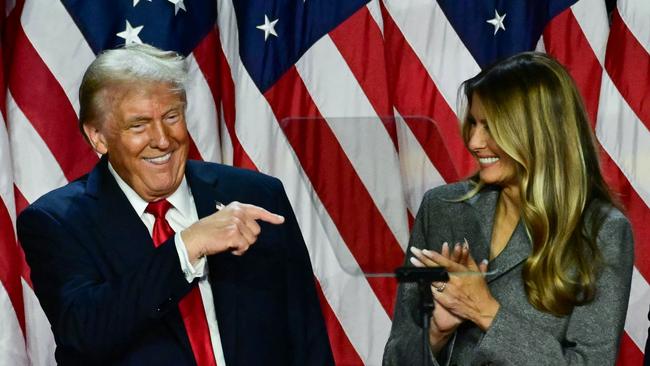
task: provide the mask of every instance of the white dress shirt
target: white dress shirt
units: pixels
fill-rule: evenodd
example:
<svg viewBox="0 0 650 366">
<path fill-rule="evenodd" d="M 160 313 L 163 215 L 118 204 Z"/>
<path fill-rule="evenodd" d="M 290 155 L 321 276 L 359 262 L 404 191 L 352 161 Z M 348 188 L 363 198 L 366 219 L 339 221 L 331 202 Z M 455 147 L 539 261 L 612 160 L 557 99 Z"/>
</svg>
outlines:
<svg viewBox="0 0 650 366">
<path fill-rule="evenodd" d="M 167 213 L 165 217 L 176 234 L 174 240 L 182 270 L 188 283 L 192 282 L 195 278 L 199 278 L 199 287 L 208 325 L 215 358 L 218 366 L 226 366 L 223 353 L 213 300 L 213 296 L 208 277 L 207 261 L 205 257 L 201 258 L 194 267 L 190 262 L 188 254 L 180 232 L 197 221 L 198 217 L 192 193 L 187 184 L 184 176 L 181 184 L 167 199 L 172 206 Z M 145 212 L 148 203 L 139 196 L 117 173 L 109 162 L 109 170 L 132 206 L 148 230 L 151 236 L 156 218 L 151 214 Z"/>
</svg>

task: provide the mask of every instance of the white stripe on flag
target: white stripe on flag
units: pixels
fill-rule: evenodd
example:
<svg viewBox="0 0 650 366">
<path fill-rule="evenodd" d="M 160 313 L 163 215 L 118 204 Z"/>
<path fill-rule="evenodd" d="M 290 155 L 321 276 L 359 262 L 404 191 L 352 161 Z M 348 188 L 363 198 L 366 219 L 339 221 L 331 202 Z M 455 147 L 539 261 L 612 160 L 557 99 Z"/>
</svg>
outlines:
<svg viewBox="0 0 650 366">
<path fill-rule="evenodd" d="M 189 101 L 186 112 L 186 118 L 188 129 L 204 161 L 221 162 L 221 149 L 219 145 L 217 112 L 211 90 L 193 55 L 189 55 L 187 58 L 189 69 L 189 78 L 186 84 L 187 99 Z"/>
<path fill-rule="evenodd" d="M 385 3 L 388 11 L 423 64 L 431 78 L 451 109 L 458 114 L 457 91 L 463 81 L 475 75 L 481 70 L 449 22 L 437 1 L 425 0 L 390 0 Z"/>
<path fill-rule="evenodd" d="M 597 137 L 603 147 L 625 175 L 632 186 L 648 207 L 650 207 L 650 166 L 647 161 L 647 157 L 650 157 L 650 133 L 629 106 L 615 86 L 607 73 L 603 73 L 596 130 Z"/>
<path fill-rule="evenodd" d="M 605 2 L 601 0 L 580 0 L 571 6 L 571 10 L 577 22 L 595 54 L 601 65 L 604 65 L 607 40 L 609 32 L 609 23 L 607 17 L 607 12 L 605 8 Z"/>
<path fill-rule="evenodd" d="M 640 350 L 644 350 L 650 324 L 648 320 L 647 313 L 650 306 L 650 287 L 643 276 L 635 267 L 633 271 L 632 278 L 631 290 L 625 325 L 625 330 Z"/>
<path fill-rule="evenodd" d="M 22 14 L 21 20 L 25 33 L 42 59 L 61 86 L 77 114 L 79 113 L 79 102 L 78 91 L 85 69 L 96 57 L 77 26 L 63 5 L 61 1 L 37 0 L 26 0 Z"/>
<path fill-rule="evenodd" d="M 398 137 L 401 172 L 408 208 L 414 217 L 418 210 L 425 192 L 430 189 L 446 183 L 438 171 L 429 159 L 426 153 L 401 116 L 395 110 Z M 424 117 L 417 117 L 423 120 L 421 123 L 425 123 Z"/>
<path fill-rule="evenodd" d="M 295 65 L 308 91 L 321 114 L 326 120 L 362 182 L 368 191 L 387 224 L 404 250 L 407 246 L 409 231 L 401 181 L 399 174 L 399 162 L 394 145 L 386 129 L 348 66 L 329 36 L 324 36 L 311 47 Z"/>
<path fill-rule="evenodd" d="M 10 150 L 9 139 L 4 121 L 0 113 L 0 201 L 1 199 L 0 205 L 4 203 L 4 205 L 10 216 L 13 224 L 15 225 L 16 216 L 14 195 L 13 176 L 12 163 Z"/>
<path fill-rule="evenodd" d="M 223 111 L 223 105 L 219 109 L 220 113 L 220 117 L 219 121 L 220 125 L 220 133 L 221 155 L 221 163 L 229 165 L 233 165 L 234 157 L 234 151 L 232 143 L 228 129 L 225 123 L 225 119 Z"/>
<path fill-rule="evenodd" d="M 33 290 L 25 280 L 21 279 L 22 284 L 25 312 L 25 320 L 27 331 L 27 342 L 26 346 L 31 366 L 42 366 L 57 365 L 54 357 L 55 351 L 55 343 L 49 322 Z"/>
<path fill-rule="evenodd" d="M 646 0 L 618 0 L 617 6 L 622 19 L 635 37 L 650 55 L 650 1 Z"/>
<path fill-rule="evenodd" d="M 44 194 L 68 183 L 65 175 L 46 144 L 14 101 L 12 96 L 8 91 L 7 100 L 7 113 L 9 117 L 9 134 L 14 170 L 14 180 L 16 185 L 28 202 L 32 202 Z"/>
<path fill-rule="evenodd" d="M 3 324 L 0 327 L 0 365 L 28 365 L 25 343 L 23 336 L 16 314 L 16 312 L 2 282 L 0 282 L 0 324 Z"/>
</svg>

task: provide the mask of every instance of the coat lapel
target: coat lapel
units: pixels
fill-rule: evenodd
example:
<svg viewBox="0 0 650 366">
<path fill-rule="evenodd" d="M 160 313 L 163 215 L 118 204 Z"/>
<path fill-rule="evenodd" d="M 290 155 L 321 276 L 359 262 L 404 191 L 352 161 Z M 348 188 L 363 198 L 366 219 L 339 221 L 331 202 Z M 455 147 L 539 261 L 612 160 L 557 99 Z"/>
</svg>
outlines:
<svg viewBox="0 0 650 366">
<path fill-rule="evenodd" d="M 232 254 L 226 253 L 208 257 L 208 261 L 210 273 L 210 283 L 212 288 L 216 315 L 218 322 L 222 346 L 226 364 L 237 364 L 235 356 L 237 333 L 237 292 L 233 281 L 223 281 L 223 274 L 227 274 L 230 278 L 235 277 L 238 269 L 229 258 Z M 187 161 L 186 176 L 196 205 L 198 217 L 203 218 L 216 212 L 216 202 L 227 204 L 233 200 L 218 182 L 218 175 L 215 169 L 202 167 L 200 162 Z"/>
<path fill-rule="evenodd" d="M 113 253 L 114 258 L 111 262 L 115 265 L 118 272 L 125 272 L 140 265 L 141 258 L 154 255 L 155 247 L 147 229 L 120 188 L 108 169 L 107 157 L 103 157 L 90 174 L 88 178 L 86 193 L 97 199 L 97 227 L 103 239 L 97 244 L 103 246 L 102 253 Z M 177 308 L 168 312 L 163 319 L 180 343 L 191 354 L 191 348 L 179 310 Z"/>
<path fill-rule="evenodd" d="M 482 238 L 472 250 L 472 255 L 476 258 L 489 258 L 490 246 L 496 211 L 496 207 L 500 192 L 499 187 L 486 186 L 477 194 L 466 201 L 473 209 L 479 224 Z M 531 245 L 523 221 L 521 218 L 515 229 L 506 246 L 500 254 L 489 263 L 488 270 L 497 272 L 486 277 L 488 283 L 500 277 L 514 267 L 526 259 L 531 252 Z"/>
<path fill-rule="evenodd" d="M 117 270 L 136 267 L 142 257 L 153 254 L 154 250 L 153 242 L 146 227 L 136 213 L 126 197 L 109 171 L 107 160 L 104 156 L 90 174 L 87 182 L 86 193 L 97 199 L 97 222 L 96 226 L 104 239 L 97 244 L 105 247 L 103 253 L 114 253 Z"/>
</svg>

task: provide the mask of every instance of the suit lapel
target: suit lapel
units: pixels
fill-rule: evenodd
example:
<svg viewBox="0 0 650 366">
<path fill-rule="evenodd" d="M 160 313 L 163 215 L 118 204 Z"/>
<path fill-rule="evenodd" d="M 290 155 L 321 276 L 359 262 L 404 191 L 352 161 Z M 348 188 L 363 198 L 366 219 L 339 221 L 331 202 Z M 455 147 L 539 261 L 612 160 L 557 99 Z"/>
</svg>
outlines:
<svg viewBox="0 0 650 366">
<path fill-rule="evenodd" d="M 114 253 L 111 261 L 119 272 L 125 272 L 140 265 L 141 258 L 154 255 L 155 247 L 152 239 L 145 225 L 137 214 L 109 171 L 106 157 L 102 157 L 101 160 L 89 175 L 86 193 L 97 198 L 97 226 L 104 240 L 99 241 L 104 253 Z M 191 348 L 178 307 L 177 308 L 168 312 L 163 319 L 172 332 L 187 351 L 191 354 Z"/>
<path fill-rule="evenodd" d="M 473 208 L 476 218 L 479 223 L 481 233 L 483 240 L 476 243 L 477 248 L 472 248 L 472 255 L 476 258 L 489 258 L 491 240 L 495 217 L 497 201 L 501 190 L 496 187 L 486 186 L 477 194 L 466 201 Z M 516 266 L 527 258 L 531 251 L 531 245 L 523 221 L 521 218 L 515 229 L 506 246 L 500 254 L 489 263 L 488 270 L 497 272 L 486 277 L 488 283 L 500 277 L 511 269 Z"/>
<path fill-rule="evenodd" d="M 226 253 L 208 257 L 208 262 L 210 274 L 210 282 L 213 294 L 216 315 L 218 323 L 223 351 L 226 364 L 237 364 L 235 356 L 237 333 L 237 292 L 233 281 L 224 281 L 222 274 L 227 273 L 229 278 L 237 277 L 235 273 L 239 270 L 229 258 L 232 254 Z M 227 204 L 233 200 L 218 182 L 218 175 L 215 168 L 208 169 L 200 165 L 204 163 L 188 161 L 186 169 L 186 176 L 196 205 L 198 217 L 203 218 L 216 212 L 216 202 Z"/>
<path fill-rule="evenodd" d="M 153 242 L 146 227 L 136 213 L 108 169 L 107 160 L 104 156 L 90 174 L 88 179 L 86 193 L 97 198 L 97 227 L 104 239 L 97 244 L 104 246 L 104 253 L 114 253 L 116 266 L 122 269 L 136 267 L 141 257 L 153 254 L 154 249 Z"/>
</svg>

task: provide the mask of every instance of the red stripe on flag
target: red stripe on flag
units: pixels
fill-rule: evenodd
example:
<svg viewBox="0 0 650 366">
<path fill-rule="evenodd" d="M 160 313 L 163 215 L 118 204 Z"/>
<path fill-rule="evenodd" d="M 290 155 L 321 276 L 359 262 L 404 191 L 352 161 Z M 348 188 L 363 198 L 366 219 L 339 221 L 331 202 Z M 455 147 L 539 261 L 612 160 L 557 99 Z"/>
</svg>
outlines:
<svg viewBox="0 0 650 366">
<path fill-rule="evenodd" d="M 340 234 L 363 272 L 370 273 L 380 273 L 391 272 L 402 263 L 404 255 L 400 246 L 344 152 L 330 128 L 322 118 L 298 73 L 294 66 L 271 88 L 265 94 L 278 120 L 320 199 L 338 229 Z M 370 281 L 371 286 L 384 308 L 389 314 L 392 307 L 394 292 L 391 288 L 379 286 Z M 292 117 L 303 117 L 297 120 L 287 120 Z M 310 117 L 314 120 L 307 121 L 303 118 Z"/>
<path fill-rule="evenodd" d="M 19 260 L 21 267 L 21 275 L 29 285 L 29 286 L 33 288 L 30 276 L 30 269 L 25 259 L 24 252 L 19 244 L 18 248 Z M 16 209 L 16 214 L 19 215 L 29 204 L 28 202 L 18 188 L 14 184 L 14 193 Z"/>
<path fill-rule="evenodd" d="M 189 159 L 198 160 L 203 160 L 203 159 L 192 137 L 190 135 L 189 138 L 189 144 L 188 157 Z"/>
<path fill-rule="evenodd" d="M 631 108 L 648 129 L 650 129 L 650 56 L 644 48 L 638 41 L 622 19 L 617 8 L 612 15 L 612 23 L 610 37 L 607 47 L 605 66 L 612 80 Z"/>
<path fill-rule="evenodd" d="M 205 36 L 193 51 L 194 57 L 207 83 L 212 94 L 215 105 L 218 105 L 220 100 L 220 92 L 218 87 L 219 83 L 218 66 L 218 56 L 216 50 L 221 49 L 216 28 Z"/>
<path fill-rule="evenodd" d="M 387 62 L 389 82 L 389 89 L 394 90 L 394 98 L 395 106 L 402 116 L 407 118 L 411 116 L 425 116 L 432 119 L 441 135 L 444 143 L 443 148 L 449 153 L 441 156 L 436 154 L 441 150 L 429 142 L 426 135 L 419 135 L 423 130 L 428 132 L 429 128 L 416 129 L 412 131 L 426 153 L 445 181 L 450 182 L 470 174 L 475 168 L 474 160 L 467 150 L 461 138 L 458 118 L 449 106 L 425 68 L 384 6 L 381 4 L 384 23 L 384 34 L 387 51 Z"/>
<path fill-rule="evenodd" d="M 9 88 L 17 104 L 47 145 L 63 171 L 68 180 L 72 180 L 88 172 L 98 160 L 97 156 L 83 138 L 77 126 L 77 116 L 71 104 L 63 90 L 36 51 L 21 26 L 19 27 L 14 51 L 9 80 Z"/>
<path fill-rule="evenodd" d="M 570 8 L 568 8 L 549 22 L 543 34 L 546 51 L 567 67 L 568 71 L 574 79 L 584 100 L 586 108 L 593 128 L 595 124 L 598 109 L 602 71 L 601 65 Z"/>
<path fill-rule="evenodd" d="M 385 126 L 395 146 L 397 147 L 397 130 L 393 118 L 393 111 L 387 81 L 384 46 L 384 41 L 380 30 L 369 12 L 368 8 L 364 6 L 341 24 L 329 34 L 332 40 L 340 52 L 378 116 L 382 117 Z"/>
<path fill-rule="evenodd" d="M 318 281 L 316 279 L 316 289 L 327 329 L 327 331 L 335 362 L 336 365 L 340 366 L 363 365 L 363 362 L 346 335 L 337 318 L 326 299 Z"/>
<path fill-rule="evenodd" d="M 616 364 L 618 366 L 636 366 L 643 365 L 643 353 L 632 340 L 626 332 L 623 332 L 619 349 L 619 353 L 618 358 Z"/>
<path fill-rule="evenodd" d="M 620 170 L 614 161 L 603 151 L 601 155 L 601 164 L 607 182 L 614 191 L 625 208 L 626 214 L 632 225 L 635 244 L 635 266 L 646 279 L 650 278 L 650 256 L 646 255 L 650 247 L 650 227 L 648 224 L 650 221 L 650 208 L 643 201 Z"/>
<path fill-rule="evenodd" d="M 25 322 L 24 303 L 20 275 L 22 271 L 22 262 L 20 253 L 21 251 L 16 242 L 11 218 L 3 201 L 0 199 L 0 229 L 0 279 L 7 292 L 19 322 L 23 335 L 26 334 Z"/>
<path fill-rule="evenodd" d="M 216 49 L 220 81 L 220 93 L 212 94 L 221 96 L 221 107 L 223 111 L 224 120 L 229 134 L 233 149 L 233 165 L 252 170 L 258 170 L 256 166 L 244 149 L 236 133 L 235 122 L 236 124 L 236 111 L 235 107 L 236 103 L 234 82 L 232 78 L 231 70 L 224 53 L 219 36 L 219 29 L 215 28 L 214 38 L 215 48 L 212 52 Z"/>
<path fill-rule="evenodd" d="M 434 163 L 435 167 L 446 182 L 454 182 L 461 178 L 458 174 L 452 162 L 453 160 L 447 147 L 443 136 L 438 128 L 437 124 L 432 123 L 427 119 L 423 117 L 404 118 L 406 123 L 418 141 L 425 151 L 430 160 Z"/>
<path fill-rule="evenodd" d="M 217 53 L 214 51 L 220 48 L 215 32 L 214 31 L 208 33 L 193 51 L 194 57 L 212 94 L 215 105 L 218 111 L 220 95 L 218 88 L 218 60 Z M 218 112 L 215 121 L 212 122 L 216 124 L 218 132 L 220 127 L 219 120 L 219 116 Z M 199 153 L 198 150 L 194 144 L 197 155 Z M 197 159 L 190 154 L 189 157 L 193 159 Z M 218 140 L 219 136 L 213 137 Z M 199 159 L 202 159 L 199 154 Z"/>
</svg>

